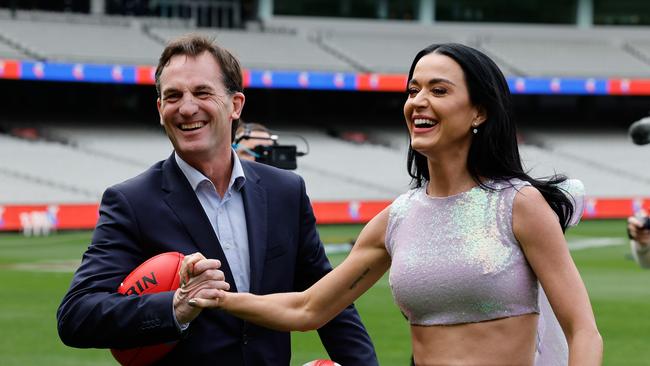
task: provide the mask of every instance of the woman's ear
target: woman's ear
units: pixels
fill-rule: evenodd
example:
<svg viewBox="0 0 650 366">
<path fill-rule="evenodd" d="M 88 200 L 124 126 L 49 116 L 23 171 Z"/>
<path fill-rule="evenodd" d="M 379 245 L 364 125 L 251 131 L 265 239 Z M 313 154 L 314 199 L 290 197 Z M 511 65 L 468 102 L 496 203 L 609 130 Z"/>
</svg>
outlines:
<svg viewBox="0 0 650 366">
<path fill-rule="evenodd" d="M 484 107 L 480 106 L 476 107 L 476 114 L 472 122 L 472 126 L 477 126 L 481 124 L 486 121 L 487 117 L 487 113 Z"/>
</svg>

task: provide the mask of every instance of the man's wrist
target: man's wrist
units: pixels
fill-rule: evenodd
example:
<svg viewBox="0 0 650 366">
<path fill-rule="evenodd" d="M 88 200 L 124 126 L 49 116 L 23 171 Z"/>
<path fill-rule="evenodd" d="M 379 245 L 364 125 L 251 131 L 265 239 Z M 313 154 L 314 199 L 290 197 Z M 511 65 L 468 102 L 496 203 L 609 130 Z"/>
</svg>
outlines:
<svg viewBox="0 0 650 366">
<path fill-rule="evenodd" d="M 177 319 L 176 311 L 172 302 L 172 311 L 173 319 L 176 325 L 176 328 L 180 331 L 178 332 L 184 333 L 188 328 L 191 322 L 192 321 L 185 322 L 183 323 L 179 322 L 178 317 Z"/>
<path fill-rule="evenodd" d="M 193 319 L 197 316 L 200 311 L 191 307 L 187 304 L 186 295 L 182 289 L 177 289 L 173 296 L 172 307 L 173 317 L 178 329 L 182 331 L 187 328 Z"/>
</svg>

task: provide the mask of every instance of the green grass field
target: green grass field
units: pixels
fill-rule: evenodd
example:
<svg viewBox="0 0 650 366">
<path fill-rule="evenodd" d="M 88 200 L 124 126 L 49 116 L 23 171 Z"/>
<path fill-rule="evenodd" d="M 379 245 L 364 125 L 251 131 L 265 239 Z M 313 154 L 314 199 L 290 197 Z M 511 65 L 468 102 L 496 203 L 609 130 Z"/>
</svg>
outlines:
<svg viewBox="0 0 650 366">
<path fill-rule="evenodd" d="M 58 234 L 45 238 L 25 238 L 16 234 L 0 234 L 0 310 L 0 365 L 115 365 L 107 350 L 81 350 L 68 348 L 59 341 L 56 331 L 55 311 L 69 284 L 72 274 L 70 270 L 78 262 L 89 241 L 90 232 L 71 232 Z M 573 255 L 589 291 L 599 327 L 605 342 L 604 365 L 650 365 L 650 349 L 647 345 L 650 329 L 650 319 L 647 315 L 650 310 L 650 271 L 640 269 L 630 258 L 624 235 L 624 223 L 620 221 L 585 221 L 566 235 L 571 243 L 601 243 L 610 245 L 572 251 Z M 375 344 L 381 365 L 408 365 L 410 350 L 408 326 L 393 302 L 385 275 L 372 289 L 357 301 L 357 306 Z M 295 333 L 293 338 L 294 366 L 318 358 L 327 358 L 315 332 Z M 320 229 L 324 242 L 346 242 L 355 237 L 360 226 L 327 226 Z M 339 263 L 346 255 L 331 255 L 333 264 Z"/>
</svg>

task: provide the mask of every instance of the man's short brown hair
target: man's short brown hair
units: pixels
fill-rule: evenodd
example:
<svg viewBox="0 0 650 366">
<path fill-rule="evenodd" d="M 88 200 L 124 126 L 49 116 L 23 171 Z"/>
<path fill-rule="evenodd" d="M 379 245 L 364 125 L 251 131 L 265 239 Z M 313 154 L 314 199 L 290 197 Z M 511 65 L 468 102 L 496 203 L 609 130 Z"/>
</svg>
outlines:
<svg viewBox="0 0 650 366">
<path fill-rule="evenodd" d="M 179 55 L 184 55 L 190 57 L 196 57 L 205 52 L 209 52 L 221 67 L 223 83 L 229 93 L 243 92 L 242 71 L 238 60 L 227 50 L 217 45 L 213 39 L 197 34 L 189 34 L 173 40 L 166 46 L 161 55 L 155 73 L 155 84 L 158 97 L 162 96 L 161 95 L 160 77 L 163 70 L 169 63 L 172 57 Z"/>
</svg>

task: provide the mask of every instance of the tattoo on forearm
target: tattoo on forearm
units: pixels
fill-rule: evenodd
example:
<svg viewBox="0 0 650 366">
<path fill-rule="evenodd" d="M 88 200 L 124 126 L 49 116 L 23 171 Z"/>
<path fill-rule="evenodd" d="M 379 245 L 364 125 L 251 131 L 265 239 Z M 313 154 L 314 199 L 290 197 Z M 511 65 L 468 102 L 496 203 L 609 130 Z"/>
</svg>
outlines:
<svg viewBox="0 0 650 366">
<path fill-rule="evenodd" d="M 371 268 L 367 268 L 351 285 L 349 288 L 350 289 L 352 289 L 369 273 L 370 269 Z"/>
</svg>

